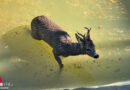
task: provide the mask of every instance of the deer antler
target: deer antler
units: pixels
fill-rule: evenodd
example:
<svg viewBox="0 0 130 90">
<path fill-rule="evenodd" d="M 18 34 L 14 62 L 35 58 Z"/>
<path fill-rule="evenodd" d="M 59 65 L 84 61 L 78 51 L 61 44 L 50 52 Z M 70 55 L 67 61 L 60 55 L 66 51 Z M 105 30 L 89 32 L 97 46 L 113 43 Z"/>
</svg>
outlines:
<svg viewBox="0 0 130 90">
<path fill-rule="evenodd" d="M 90 31 L 91 29 L 90 27 L 90 29 L 86 27 L 83 27 L 86 29 Z"/>
<path fill-rule="evenodd" d="M 85 38 L 88 39 L 90 39 L 90 33 L 91 27 L 90 29 L 86 27 L 83 27 L 88 30 L 87 35 Z"/>
<path fill-rule="evenodd" d="M 82 39 L 85 39 L 85 33 L 84 35 L 78 32 L 76 33 L 84 38 Z"/>
</svg>

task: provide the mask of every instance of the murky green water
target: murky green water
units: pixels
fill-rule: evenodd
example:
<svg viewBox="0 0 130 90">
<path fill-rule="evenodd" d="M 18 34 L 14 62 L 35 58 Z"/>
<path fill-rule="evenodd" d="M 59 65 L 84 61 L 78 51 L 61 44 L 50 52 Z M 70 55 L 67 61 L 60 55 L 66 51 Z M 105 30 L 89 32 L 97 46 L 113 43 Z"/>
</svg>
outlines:
<svg viewBox="0 0 130 90">
<path fill-rule="evenodd" d="M 86 86 L 90 86 L 107 84 L 115 82 L 126 81 L 130 79 L 130 70 L 129 72 L 130 64 L 130 25 L 129 27 L 130 19 L 130 9 L 129 5 L 130 1 L 128 0 L 0 0 L 0 61 L 0 75 L 4 81 L 11 81 L 14 85 L 13 89 L 23 88 L 25 89 L 30 88 L 64 88 Z M 46 15 L 58 24 L 65 30 L 69 33 L 73 40 L 76 41 L 74 34 L 78 31 L 79 32 L 83 33 L 87 32 L 83 29 L 84 25 L 92 28 L 91 37 L 94 42 L 96 46 L 97 51 L 100 55 L 100 58 L 96 60 L 88 56 L 72 56 L 65 58 L 61 58 L 65 66 L 62 72 L 59 71 L 58 65 L 53 56 L 52 52 L 52 48 L 48 46 L 45 42 L 36 40 L 31 37 L 30 32 L 30 23 L 33 18 L 40 15 Z"/>
</svg>

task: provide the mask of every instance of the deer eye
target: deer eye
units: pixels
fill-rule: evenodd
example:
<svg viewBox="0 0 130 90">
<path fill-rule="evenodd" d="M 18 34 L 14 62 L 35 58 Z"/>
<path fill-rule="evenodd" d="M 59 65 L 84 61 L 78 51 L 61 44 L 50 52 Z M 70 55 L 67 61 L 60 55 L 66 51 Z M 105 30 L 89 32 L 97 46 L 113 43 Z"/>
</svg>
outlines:
<svg viewBox="0 0 130 90">
<path fill-rule="evenodd" d="M 87 51 L 91 51 L 91 49 L 86 49 Z"/>
</svg>

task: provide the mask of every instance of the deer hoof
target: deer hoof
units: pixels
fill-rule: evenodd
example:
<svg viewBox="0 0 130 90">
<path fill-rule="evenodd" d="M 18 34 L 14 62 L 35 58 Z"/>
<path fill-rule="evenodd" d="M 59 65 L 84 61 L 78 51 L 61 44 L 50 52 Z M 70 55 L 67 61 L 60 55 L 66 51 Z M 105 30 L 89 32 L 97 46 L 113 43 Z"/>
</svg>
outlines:
<svg viewBox="0 0 130 90">
<path fill-rule="evenodd" d="M 61 69 L 65 66 L 63 64 L 60 64 L 60 69 Z"/>
</svg>

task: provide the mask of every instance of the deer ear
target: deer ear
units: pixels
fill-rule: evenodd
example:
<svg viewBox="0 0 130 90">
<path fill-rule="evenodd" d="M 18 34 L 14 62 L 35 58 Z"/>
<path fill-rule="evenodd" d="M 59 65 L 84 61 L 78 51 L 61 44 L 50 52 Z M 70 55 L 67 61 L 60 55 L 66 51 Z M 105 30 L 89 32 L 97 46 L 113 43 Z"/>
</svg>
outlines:
<svg viewBox="0 0 130 90">
<path fill-rule="evenodd" d="M 76 34 L 75 35 L 78 42 L 78 44 L 79 42 L 82 48 L 83 46 L 83 44 L 84 40 Z"/>
</svg>

